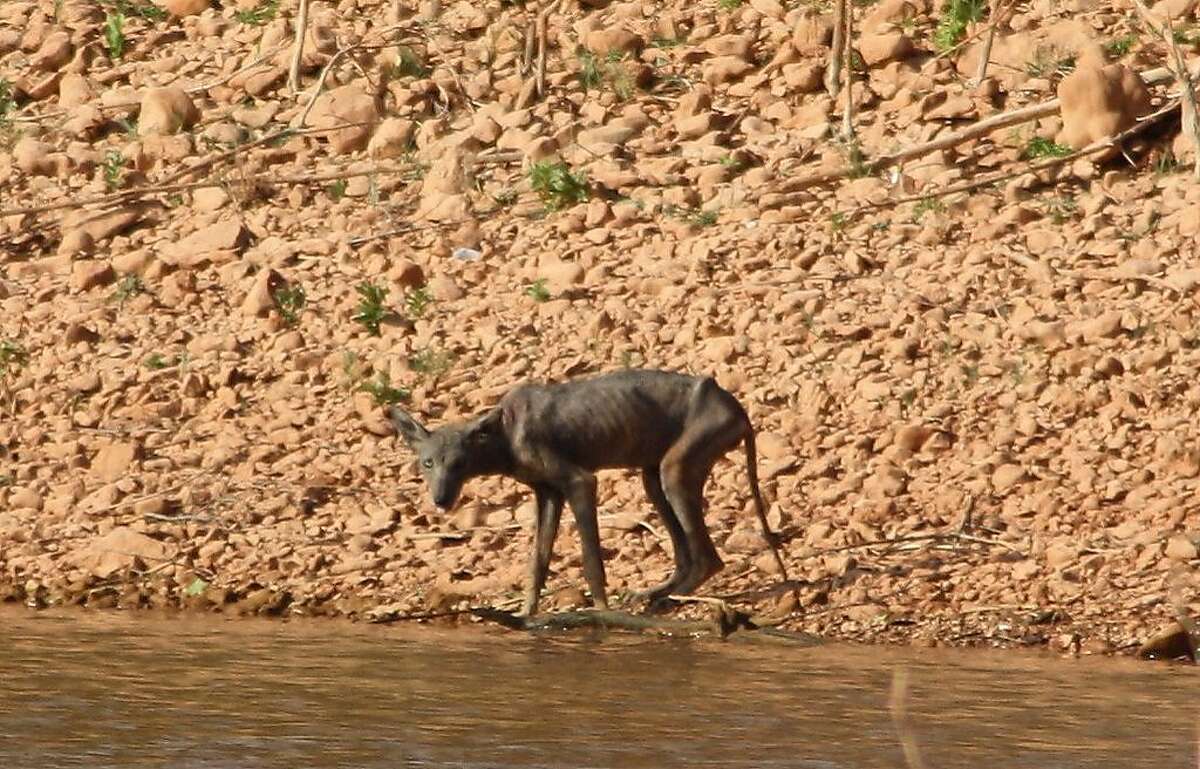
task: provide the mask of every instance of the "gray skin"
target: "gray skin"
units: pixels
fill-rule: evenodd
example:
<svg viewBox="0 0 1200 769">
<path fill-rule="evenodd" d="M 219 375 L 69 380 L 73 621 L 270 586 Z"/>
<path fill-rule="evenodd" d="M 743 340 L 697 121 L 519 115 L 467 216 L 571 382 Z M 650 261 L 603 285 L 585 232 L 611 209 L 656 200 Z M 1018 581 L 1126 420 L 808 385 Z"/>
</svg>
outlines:
<svg viewBox="0 0 1200 769">
<path fill-rule="evenodd" d="M 494 408 L 472 419 L 429 430 L 397 407 L 388 411 L 397 432 L 415 452 L 435 506 L 445 510 L 453 508 L 467 479 L 488 475 L 507 475 L 533 488 L 537 511 L 533 555 L 523 613 L 533 617 L 543 588 L 564 503 L 570 503 L 582 541 L 584 573 L 596 608 L 608 609 L 596 505 L 596 470 L 615 468 L 641 469 L 644 487 L 672 541 L 676 569 L 669 579 L 643 593 L 653 607 L 672 594 L 689 594 L 724 567 L 705 525 L 703 489 L 715 461 L 742 442 L 745 448 L 748 476 L 758 518 L 785 581 L 788 577 L 778 548 L 778 537 L 769 527 L 757 478 L 754 430 L 740 402 L 710 378 L 663 371 L 630 369 L 556 384 L 523 383 L 507 393 Z"/>
</svg>

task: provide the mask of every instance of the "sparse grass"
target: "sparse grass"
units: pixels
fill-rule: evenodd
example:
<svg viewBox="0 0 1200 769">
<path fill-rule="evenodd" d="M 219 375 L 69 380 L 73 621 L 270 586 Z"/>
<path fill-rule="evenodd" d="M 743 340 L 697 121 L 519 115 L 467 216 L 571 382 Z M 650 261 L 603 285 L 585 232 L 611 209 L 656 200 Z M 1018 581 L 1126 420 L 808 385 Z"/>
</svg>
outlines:
<svg viewBox="0 0 1200 769">
<path fill-rule="evenodd" d="M 110 150 L 106 154 L 102 163 L 101 168 L 106 188 L 110 192 L 120 188 L 123 180 L 123 169 L 125 161 L 122 153 L 117 150 Z"/>
<path fill-rule="evenodd" d="M 699 227 L 707 227 L 717 224 L 719 214 L 715 211 L 669 205 L 664 207 L 663 211 L 666 215 Z"/>
<path fill-rule="evenodd" d="M 867 162 L 866 157 L 857 141 L 853 141 L 846 148 L 846 157 L 851 170 L 848 178 L 864 178 L 870 174 L 870 167 Z"/>
<path fill-rule="evenodd" d="M 1138 40 L 1137 34 L 1128 34 L 1121 37 L 1113 39 L 1104 44 L 1105 53 L 1112 58 L 1119 58 L 1123 57 L 1129 53 Z"/>
<path fill-rule="evenodd" d="M 262 0 L 254 8 L 247 10 L 239 10 L 234 15 L 236 20 L 243 24 L 258 26 L 263 25 L 275 19 L 278 9 L 278 0 Z"/>
<path fill-rule="evenodd" d="M 722 166 L 734 172 L 742 170 L 745 168 L 744 162 L 736 156 L 727 154 L 722 156 L 718 159 L 718 163 Z"/>
<path fill-rule="evenodd" d="M 965 37 L 969 25 L 982 19 L 987 5 L 986 0 L 949 0 L 943 10 L 933 35 L 933 41 L 936 49 L 942 53 L 953 48 Z"/>
<path fill-rule="evenodd" d="M 123 277 L 117 284 L 111 295 L 107 298 L 111 302 L 116 301 L 118 305 L 122 305 L 129 300 L 145 291 L 144 285 L 140 277 L 134 273 Z"/>
<path fill-rule="evenodd" d="M 732 11 L 740 8 L 743 4 L 744 0 L 717 0 L 717 4 L 719 8 L 725 11 Z"/>
<path fill-rule="evenodd" d="M 1075 216 L 1078 210 L 1078 203 L 1074 197 L 1068 196 L 1053 196 L 1045 199 L 1045 210 L 1055 224 L 1062 224 Z"/>
<path fill-rule="evenodd" d="M 117 117 L 114 121 L 124 132 L 129 139 L 136 139 L 137 135 L 137 122 L 136 118 L 132 120 L 124 117 Z"/>
<path fill-rule="evenodd" d="M 326 191 L 332 201 L 337 202 L 341 200 L 345 195 L 348 184 L 347 179 L 339 179 L 327 186 Z"/>
<path fill-rule="evenodd" d="M 542 303 L 551 300 L 551 294 L 546 286 L 547 281 L 543 278 L 539 278 L 525 288 L 524 293 L 536 302 Z"/>
<path fill-rule="evenodd" d="M 390 312 L 384 303 L 389 289 L 369 282 L 364 282 L 355 289 L 361 298 L 352 319 L 362 325 L 374 336 L 380 336 L 380 325 Z"/>
<path fill-rule="evenodd" d="M 1174 28 L 1172 33 L 1173 39 L 1176 44 L 1189 46 L 1197 44 L 1200 40 L 1200 33 L 1197 33 L 1195 26 L 1191 25 L 1186 25 Z"/>
<path fill-rule="evenodd" d="M 358 384 L 362 381 L 365 375 L 356 354 L 351 351 L 347 350 L 343 351 L 342 362 L 342 372 L 346 379 L 344 386 L 349 390 L 355 389 Z"/>
<path fill-rule="evenodd" d="M 1156 159 L 1154 163 L 1154 174 L 1160 176 L 1170 175 L 1176 173 L 1181 169 L 1181 165 L 1179 161 L 1172 151 L 1169 150 L 1160 154 Z"/>
<path fill-rule="evenodd" d="M 940 214 L 945 212 L 945 204 L 941 199 L 931 196 L 927 196 L 919 201 L 914 208 L 913 213 L 913 222 L 919 222 L 927 213 Z"/>
<path fill-rule="evenodd" d="M 152 22 L 163 21 L 169 16 L 166 10 L 150 3 L 140 4 L 126 0 L 115 0 L 110 3 L 103 3 L 105 7 L 110 7 L 117 12 L 128 16 L 136 16 Z"/>
<path fill-rule="evenodd" d="M 110 59 L 114 61 L 118 60 L 124 55 L 126 40 L 124 31 L 125 15 L 119 11 L 111 11 L 107 13 L 104 28 L 104 44 Z"/>
<path fill-rule="evenodd" d="M 411 370 L 423 376 L 439 377 L 449 369 L 452 363 L 452 358 L 449 353 L 435 349 L 431 347 L 427 347 L 408 357 L 408 365 Z"/>
<path fill-rule="evenodd" d="M 408 400 L 411 394 L 406 388 L 392 386 L 387 372 L 379 371 L 374 380 L 365 381 L 360 384 L 358 389 L 372 395 L 377 405 L 382 406 L 393 405 Z"/>
<path fill-rule="evenodd" d="M 1075 152 L 1071 147 L 1059 144 L 1044 137 L 1035 136 L 1029 140 L 1023 154 L 1026 159 L 1037 159 L 1057 157 L 1065 157 Z"/>
<path fill-rule="evenodd" d="M 147 369 L 154 370 L 160 370 L 168 367 L 173 364 L 165 358 L 161 353 L 153 353 L 144 360 L 143 364 Z"/>
<path fill-rule="evenodd" d="M 306 303 L 306 295 L 302 286 L 278 288 L 274 293 L 272 297 L 276 309 L 287 325 L 294 326 L 299 322 L 299 315 Z"/>
<path fill-rule="evenodd" d="M 425 286 L 410 289 L 405 292 L 404 301 L 406 312 L 409 318 L 415 319 L 423 317 L 433 300 Z"/>
<path fill-rule="evenodd" d="M 1064 52 L 1055 46 L 1049 45 L 1047 46 L 1038 46 L 1032 59 L 1026 65 L 1026 71 L 1029 77 L 1051 79 L 1069 74 L 1075 69 L 1076 57 L 1072 54 Z"/>
<path fill-rule="evenodd" d="M 28 354 L 24 347 L 17 342 L 10 339 L 2 339 L 0 343 L 0 378 L 6 378 L 28 362 Z"/>
<path fill-rule="evenodd" d="M 848 224 L 848 220 L 847 215 L 843 212 L 835 212 L 830 215 L 830 229 L 836 234 L 844 232 Z"/>
<path fill-rule="evenodd" d="M 636 84 L 625 63 L 623 52 L 616 50 L 608 52 L 602 60 L 586 50 L 580 50 L 577 55 L 580 68 L 578 78 L 581 85 L 585 91 L 599 88 L 606 83 L 621 101 L 630 99 L 636 90 Z"/>
<path fill-rule="evenodd" d="M 573 173 L 564 162 L 541 161 L 532 165 L 529 172 L 531 186 L 549 210 L 559 210 L 588 200 L 589 192 L 586 177 L 583 173 Z"/>
</svg>

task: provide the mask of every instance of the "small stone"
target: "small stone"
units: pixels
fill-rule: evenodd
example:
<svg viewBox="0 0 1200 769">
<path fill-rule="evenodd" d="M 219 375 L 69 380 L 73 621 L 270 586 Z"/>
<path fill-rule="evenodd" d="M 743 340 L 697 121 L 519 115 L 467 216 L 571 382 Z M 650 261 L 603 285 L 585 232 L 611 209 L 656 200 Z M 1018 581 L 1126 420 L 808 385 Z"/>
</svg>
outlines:
<svg viewBox="0 0 1200 769">
<path fill-rule="evenodd" d="M 190 128 L 199 120 L 199 111 L 186 91 L 176 86 L 149 89 L 142 98 L 137 125 L 138 135 L 142 136 L 174 134 L 183 129 Z"/>
<path fill-rule="evenodd" d="M 72 269 L 72 286 L 79 291 L 88 291 L 99 286 L 108 284 L 115 280 L 115 274 L 111 266 L 107 261 L 99 260 L 82 260 L 73 262 Z"/>
<path fill-rule="evenodd" d="M 137 444 L 126 442 L 113 442 L 102 447 L 92 461 L 91 468 L 91 473 L 101 481 L 107 483 L 120 480 L 140 455 L 140 450 Z"/>
<path fill-rule="evenodd" d="M 1198 550 L 1194 541 L 1190 538 L 1182 536 L 1176 536 L 1169 539 L 1166 545 L 1165 552 L 1166 557 L 1178 561 L 1191 561 L 1196 559 L 1198 555 Z"/>
</svg>

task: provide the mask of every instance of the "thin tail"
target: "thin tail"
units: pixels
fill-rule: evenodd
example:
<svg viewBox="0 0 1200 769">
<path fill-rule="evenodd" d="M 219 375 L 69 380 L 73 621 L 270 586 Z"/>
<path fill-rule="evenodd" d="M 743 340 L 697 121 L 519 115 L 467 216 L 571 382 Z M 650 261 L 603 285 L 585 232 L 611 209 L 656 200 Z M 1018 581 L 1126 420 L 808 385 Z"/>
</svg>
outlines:
<svg viewBox="0 0 1200 769">
<path fill-rule="evenodd" d="M 749 425 L 744 440 L 744 447 L 746 456 L 748 477 L 757 515 L 760 522 L 764 537 L 770 546 L 784 583 L 790 581 L 787 570 L 780 551 L 780 539 L 778 534 L 771 529 L 766 516 L 766 509 L 759 485 L 757 471 L 757 458 L 754 432 L 753 427 Z"/>
</svg>

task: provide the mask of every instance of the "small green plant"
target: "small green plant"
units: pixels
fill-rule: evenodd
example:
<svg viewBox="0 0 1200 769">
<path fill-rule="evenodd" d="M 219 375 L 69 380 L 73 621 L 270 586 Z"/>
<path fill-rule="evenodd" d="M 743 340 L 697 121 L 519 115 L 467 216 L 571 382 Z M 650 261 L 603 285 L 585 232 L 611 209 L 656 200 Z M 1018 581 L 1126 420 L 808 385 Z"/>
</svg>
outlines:
<svg viewBox="0 0 1200 769">
<path fill-rule="evenodd" d="M 871 165 L 867 162 L 866 157 L 857 141 L 853 141 L 846 148 L 846 155 L 850 169 L 849 178 L 863 178 L 871 174 Z"/>
<path fill-rule="evenodd" d="M 1159 176 L 1164 176 L 1174 174 L 1180 170 L 1181 166 L 1179 161 L 1172 151 L 1168 150 L 1159 154 L 1154 163 L 1154 173 Z"/>
<path fill-rule="evenodd" d="M 408 357 L 409 368 L 418 374 L 432 376 L 436 378 L 448 370 L 452 362 L 451 356 L 446 352 L 428 347 Z"/>
<path fill-rule="evenodd" d="M 404 300 L 406 312 L 409 317 L 414 319 L 423 317 L 427 310 L 433 299 L 425 286 L 410 289 L 405 292 Z"/>
<path fill-rule="evenodd" d="M 717 0 L 718 7 L 723 10 L 728 11 L 735 10 L 743 5 L 744 0 Z"/>
<path fill-rule="evenodd" d="M 577 54 L 580 68 L 578 78 L 581 85 L 586 92 L 607 83 L 620 100 L 624 101 L 632 97 L 636 89 L 636 84 L 632 75 L 624 62 L 624 54 L 618 50 L 609 51 L 601 61 L 589 51 L 581 49 Z"/>
<path fill-rule="evenodd" d="M 122 185 L 123 171 L 125 160 L 122 153 L 117 150 L 111 150 L 107 152 L 101 165 L 101 169 L 107 191 L 114 191 Z"/>
<path fill-rule="evenodd" d="M 28 362 L 28 355 L 24 347 L 10 339 L 0 340 L 0 378 L 6 377 Z"/>
<path fill-rule="evenodd" d="M 950 0 L 944 7 L 933 35 L 933 41 L 937 50 L 941 52 L 949 51 L 961 42 L 966 35 L 967 29 L 970 24 L 981 20 L 987 5 L 986 0 Z"/>
<path fill-rule="evenodd" d="M 16 105 L 12 86 L 9 80 L 0 77 L 0 123 L 5 122 Z"/>
<path fill-rule="evenodd" d="M 348 184 L 347 179 L 339 179 L 330 184 L 325 190 L 332 201 L 337 202 L 344 197 Z"/>
<path fill-rule="evenodd" d="M 395 57 L 386 70 L 387 80 L 398 80 L 405 77 L 420 79 L 428 76 L 428 69 L 423 61 L 416 51 L 407 46 L 400 46 Z"/>
<path fill-rule="evenodd" d="M 296 325 L 299 320 L 299 315 L 306 303 L 306 295 L 302 285 L 292 287 L 282 287 L 276 290 L 272 297 L 274 305 L 286 324 L 290 326 Z"/>
<path fill-rule="evenodd" d="M 920 200 L 914 208 L 913 213 L 913 222 L 920 222 L 926 213 L 938 214 L 945 212 L 945 204 L 938 198 L 931 196 L 926 196 Z"/>
<path fill-rule="evenodd" d="M 141 278 L 135 274 L 130 274 L 123 277 L 117 284 L 113 292 L 108 298 L 109 301 L 114 301 L 123 306 L 125 302 L 144 292 L 145 288 Z"/>
<path fill-rule="evenodd" d="M 385 305 L 385 301 L 388 291 L 385 287 L 379 286 L 369 282 L 364 282 L 356 288 L 360 300 L 352 319 L 365 327 L 371 335 L 380 336 L 380 325 L 389 313 Z"/>
<path fill-rule="evenodd" d="M 204 580 L 196 576 L 184 589 L 184 596 L 193 597 L 201 595 L 208 588 L 208 583 Z"/>
<path fill-rule="evenodd" d="M 114 0 L 114 2 L 101 4 L 119 13 L 129 16 L 136 16 L 152 22 L 165 20 L 168 15 L 167 11 L 151 3 L 140 4 L 127 0 Z"/>
<path fill-rule="evenodd" d="M 345 378 L 344 386 L 349 390 L 353 390 L 363 379 L 365 374 L 356 354 L 348 350 L 343 352 L 342 361 L 342 371 Z"/>
<path fill-rule="evenodd" d="M 711 210 L 703 210 L 694 208 L 669 205 L 664 207 L 663 211 L 667 215 L 698 227 L 707 227 L 716 224 L 718 220 L 718 212 Z"/>
<path fill-rule="evenodd" d="M 1104 49 L 1107 55 L 1112 58 L 1120 58 L 1128 54 L 1132 49 L 1138 39 L 1136 35 L 1132 34 L 1113 39 L 1104 44 Z"/>
<path fill-rule="evenodd" d="M 260 26 L 269 22 L 275 19 L 278 8 L 278 0 L 262 0 L 253 9 L 237 11 L 234 16 L 238 22 L 249 25 Z"/>
<path fill-rule="evenodd" d="M 742 159 L 736 156 L 727 154 L 722 156 L 718 159 L 718 163 L 732 172 L 742 171 L 745 167 L 745 164 Z"/>
<path fill-rule="evenodd" d="M 549 210 L 558 210 L 588 200 L 589 192 L 585 175 L 581 173 L 573 173 L 567 165 L 560 161 L 554 162 L 546 160 L 531 165 L 529 173 L 532 188 L 540 197 Z"/>
<path fill-rule="evenodd" d="M 147 369 L 154 370 L 160 370 L 166 368 L 172 364 L 160 353 L 153 353 L 144 360 L 144 365 Z"/>
<path fill-rule="evenodd" d="M 1200 41 L 1200 34 L 1197 34 L 1195 27 L 1187 26 L 1177 27 L 1172 30 L 1172 36 L 1175 43 L 1181 45 L 1194 45 Z"/>
<path fill-rule="evenodd" d="M 1053 196 L 1046 199 L 1045 204 L 1045 208 L 1047 213 L 1055 224 L 1062 224 L 1075 216 L 1078 210 L 1078 203 L 1073 197 L 1067 196 Z"/>
<path fill-rule="evenodd" d="M 1035 136 L 1028 141 L 1023 156 L 1028 159 L 1036 159 L 1069 156 L 1073 151 L 1071 147 L 1059 144 L 1045 137 Z"/>
<path fill-rule="evenodd" d="M 589 91 L 600 86 L 603 80 L 602 72 L 598 61 L 594 55 L 590 52 L 582 49 L 577 55 L 580 65 L 580 69 L 578 77 L 580 84 L 585 91 Z"/>
<path fill-rule="evenodd" d="M 104 44 L 111 60 L 116 61 L 122 57 L 125 49 L 126 40 L 124 30 L 125 15 L 119 11 L 113 12 L 107 12 L 104 30 Z"/>
<path fill-rule="evenodd" d="M 524 293 L 536 302 L 545 302 L 551 300 L 551 294 L 546 286 L 547 282 L 545 278 L 539 278 L 525 288 Z"/>
<path fill-rule="evenodd" d="M 360 384 L 359 389 L 372 395 L 377 405 L 382 406 L 393 405 L 409 399 L 410 394 L 407 389 L 392 386 L 388 374 L 380 371 L 374 380 L 365 381 Z"/>
</svg>

